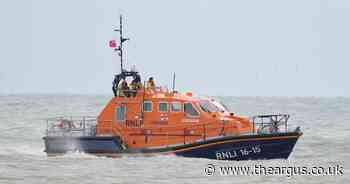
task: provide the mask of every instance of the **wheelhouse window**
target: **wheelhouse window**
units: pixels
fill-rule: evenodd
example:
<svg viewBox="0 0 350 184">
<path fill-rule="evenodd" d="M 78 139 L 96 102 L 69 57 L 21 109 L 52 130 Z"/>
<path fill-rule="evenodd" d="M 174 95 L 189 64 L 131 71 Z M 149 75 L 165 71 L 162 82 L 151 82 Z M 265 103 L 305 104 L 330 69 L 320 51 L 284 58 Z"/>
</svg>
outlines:
<svg viewBox="0 0 350 184">
<path fill-rule="evenodd" d="M 171 105 L 171 111 L 174 112 L 181 112 L 181 103 L 179 102 L 172 102 Z"/>
<path fill-rule="evenodd" d="M 184 103 L 184 110 L 185 114 L 192 116 L 199 116 L 199 113 L 198 112 L 192 104 L 193 103 Z"/>
<path fill-rule="evenodd" d="M 218 107 L 209 101 L 207 100 L 201 100 L 199 103 L 200 106 L 203 111 L 208 112 L 217 112 L 221 111 Z"/>
<path fill-rule="evenodd" d="M 124 106 L 119 106 L 121 107 L 117 107 L 116 110 L 116 121 L 125 121 L 126 117 L 126 107 Z"/>
<path fill-rule="evenodd" d="M 224 112 L 229 112 L 229 110 L 225 104 L 219 101 L 213 99 L 209 101 L 211 102 L 210 103 L 216 106 L 219 110 L 219 111 Z"/>
<path fill-rule="evenodd" d="M 164 102 L 160 102 L 158 105 L 158 112 L 168 112 L 168 103 Z"/>
<path fill-rule="evenodd" d="M 143 104 L 143 108 L 144 112 L 152 112 L 152 102 L 148 101 L 145 101 Z"/>
</svg>

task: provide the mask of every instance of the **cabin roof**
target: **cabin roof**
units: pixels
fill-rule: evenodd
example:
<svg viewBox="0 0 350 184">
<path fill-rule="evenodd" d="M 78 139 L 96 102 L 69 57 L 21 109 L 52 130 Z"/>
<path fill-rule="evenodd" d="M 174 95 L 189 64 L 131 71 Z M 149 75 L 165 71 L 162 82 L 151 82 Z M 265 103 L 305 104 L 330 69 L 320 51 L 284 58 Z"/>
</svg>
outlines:
<svg viewBox="0 0 350 184">
<path fill-rule="evenodd" d="M 163 100 L 167 100 L 168 102 L 168 100 L 172 101 L 170 100 L 185 101 L 189 101 L 193 102 L 194 101 L 198 101 L 199 99 L 195 97 L 186 95 L 187 94 L 175 93 L 171 94 L 173 95 L 168 95 L 168 94 L 163 92 L 159 92 L 151 96 L 151 98 L 156 99 Z"/>
</svg>

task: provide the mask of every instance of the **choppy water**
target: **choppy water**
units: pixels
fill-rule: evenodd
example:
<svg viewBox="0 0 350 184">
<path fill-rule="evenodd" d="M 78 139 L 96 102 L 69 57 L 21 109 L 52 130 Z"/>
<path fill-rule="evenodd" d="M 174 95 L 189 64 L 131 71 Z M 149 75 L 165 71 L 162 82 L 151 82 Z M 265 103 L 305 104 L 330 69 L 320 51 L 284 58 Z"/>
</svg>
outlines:
<svg viewBox="0 0 350 184">
<path fill-rule="evenodd" d="M 254 183 L 278 183 L 282 182 L 291 183 L 349 183 L 350 151 L 350 98 L 287 98 L 265 97 L 220 97 L 236 114 L 251 116 L 256 114 L 277 112 L 284 113 L 290 113 L 292 117 L 290 121 L 296 125 L 301 126 L 304 134 L 297 144 L 293 153 L 288 162 L 277 160 L 269 160 L 253 162 L 247 161 L 216 161 L 204 159 L 198 159 L 184 158 L 172 156 L 107 158 L 78 153 L 69 154 L 64 156 L 49 158 L 43 152 L 44 147 L 42 139 L 45 129 L 45 123 L 43 119 L 60 115 L 97 115 L 111 97 L 105 96 L 53 95 L 11 95 L 7 96 L 0 96 L 0 183 L 65 183 L 161 183 Z M 327 167 L 339 164 L 344 167 L 344 176 L 294 176 L 290 177 L 282 176 L 222 176 L 216 173 L 212 176 L 205 176 L 204 169 L 208 164 L 223 165 L 251 165 L 257 163 L 270 166 L 286 165 L 291 166 L 302 166 L 306 165 Z"/>
</svg>

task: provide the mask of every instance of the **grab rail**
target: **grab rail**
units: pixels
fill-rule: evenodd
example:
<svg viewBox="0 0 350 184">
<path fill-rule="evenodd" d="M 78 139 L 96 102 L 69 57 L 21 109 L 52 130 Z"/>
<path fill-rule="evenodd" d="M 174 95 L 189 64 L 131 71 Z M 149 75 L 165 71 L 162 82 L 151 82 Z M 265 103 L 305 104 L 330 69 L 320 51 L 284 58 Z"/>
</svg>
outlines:
<svg viewBox="0 0 350 184">
<path fill-rule="evenodd" d="M 287 132 L 288 130 L 288 121 L 290 117 L 290 115 L 288 114 L 270 114 L 266 115 L 260 115 L 254 116 L 252 117 L 253 129 L 253 133 L 261 134 L 274 133 L 278 133 L 283 131 L 280 127 L 282 126 L 284 127 L 284 132 Z"/>
<path fill-rule="evenodd" d="M 163 140 L 166 146 L 171 145 L 173 140 L 183 138 L 183 144 L 190 142 L 201 141 L 205 141 L 216 136 L 218 136 L 248 134 L 274 134 L 288 131 L 288 121 L 290 116 L 287 114 L 278 114 L 274 115 L 264 115 L 252 116 L 251 121 L 252 129 L 245 132 L 238 131 L 237 124 L 233 123 L 228 123 L 224 121 L 220 124 L 214 124 L 209 122 L 190 126 L 181 126 L 177 125 L 171 126 L 167 125 L 165 126 L 149 127 L 139 126 L 139 124 L 118 123 L 120 126 L 113 126 L 113 121 L 102 121 L 99 123 L 104 123 L 103 126 L 99 125 L 98 128 L 101 132 L 105 132 L 109 135 L 118 135 L 123 140 L 128 140 L 132 136 L 144 136 L 145 143 L 153 136 L 158 136 L 165 137 Z M 70 116 L 72 117 L 60 117 L 47 119 L 46 136 L 69 136 L 73 137 L 82 136 L 96 136 L 97 118 L 92 116 L 78 117 Z"/>
<path fill-rule="evenodd" d="M 61 116 L 61 117 L 50 118 L 46 120 L 46 136 L 94 136 L 96 133 L 96 129 L 97 121 L 96 117 L 88 116 L 80 117 L 76 116 L 72 116 L 66 117 Z"/>
</svg>

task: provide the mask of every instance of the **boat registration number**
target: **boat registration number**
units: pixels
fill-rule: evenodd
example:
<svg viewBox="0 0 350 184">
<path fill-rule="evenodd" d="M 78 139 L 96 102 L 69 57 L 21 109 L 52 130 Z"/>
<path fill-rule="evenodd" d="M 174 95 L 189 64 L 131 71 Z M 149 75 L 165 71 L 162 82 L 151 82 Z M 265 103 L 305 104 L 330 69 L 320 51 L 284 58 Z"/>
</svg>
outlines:
<svg viewBox="0 0 350 184">
<path fill-rule="evenodd" d="M 216 158 L 219 160 L 233 159 L 237 157 L 241 157 L 248 156 L 254 154 L 259 154 L 262 150 L 260 146 L 261 145 L 254 145 L 256 146 L 244 147 L 238 148 L 230 150 L 224 151 L 216 152 Z"/>
</svg>

